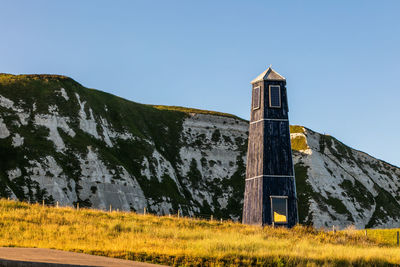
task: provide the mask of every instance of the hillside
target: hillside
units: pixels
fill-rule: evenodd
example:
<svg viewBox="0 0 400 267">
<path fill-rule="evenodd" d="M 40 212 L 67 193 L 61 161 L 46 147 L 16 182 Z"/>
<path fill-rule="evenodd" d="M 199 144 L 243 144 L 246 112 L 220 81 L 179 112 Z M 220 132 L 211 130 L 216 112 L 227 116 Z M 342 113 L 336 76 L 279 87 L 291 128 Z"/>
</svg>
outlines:
<svg viewBox="0 0 400 267">
<path fill-rule="evenodd" d="M 239 223 L 214 221 L 151 215 L 140 215 L 129 212 L 108 212 L 84 209 L 45 207 L 12 201 L 0 200 L 0 216 L 1 220 L 0 237 L 0 246 L 51 248 L 119 258 L 165 264 L 172 266 L 394 266 L 400 262 L 399 248 L 390 239 L 378 241 L 378 239 L 365 237 L 362 231 L 348 230 L 333 232 L 318 231 L 311 227 L 297 226 L 291 229 L 267 227 L 263 228 L 245 225 Z M 383 230 L 369 230 L 370 234 L 383 235 Z"/>
<path fill-rule="evenodd" d="M 159 214 L 176 214 L 178 210 L 186 216 L 210 216 L 237 219 L 241 218 L 246 160 L 248 122 L 228 114 L 177 107 L 153 106 L 136 103 L 96 90 L 86 88 L 68 77 L 55 75 L 20 75 L 0 74 L 0 185 L 0 196 L 33 202 L 43 202 L 53 204 L 57 201 L 62 205 L 109 209 L 110 205 L 115 209 L 142 212 L 145 206 L 149 212 Z M 322 135 L 301 126 L 292 126 L 291 130 L 299 204 L 300 219 L 302 223 L 312 224 L 317 227 L 346 226 L 354 224 L 357 228 L 370 227 L 400 227 L 400 169 L 346 146 L 331 136 Z"/>
</svg>

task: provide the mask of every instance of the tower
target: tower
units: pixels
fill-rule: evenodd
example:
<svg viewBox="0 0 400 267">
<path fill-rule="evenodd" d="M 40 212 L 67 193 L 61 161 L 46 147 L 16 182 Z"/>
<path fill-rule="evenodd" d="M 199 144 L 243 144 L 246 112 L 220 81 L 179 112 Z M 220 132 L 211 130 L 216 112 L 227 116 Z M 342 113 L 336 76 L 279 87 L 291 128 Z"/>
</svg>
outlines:
<svg viewBox="0 0 400 267">
<path fill-rule="evenodd" d="M 297 199 L 291 147 L 288 113 L 288 104 L 285 78 L 270 67 L 251 82 L 252 86 L 252 98 L 248 145 L 245 191 L 243 213 L 243 223 L 255 225 L 280 225 L 288 227 L 292 227 L 298 222 Z"/>
</svg>

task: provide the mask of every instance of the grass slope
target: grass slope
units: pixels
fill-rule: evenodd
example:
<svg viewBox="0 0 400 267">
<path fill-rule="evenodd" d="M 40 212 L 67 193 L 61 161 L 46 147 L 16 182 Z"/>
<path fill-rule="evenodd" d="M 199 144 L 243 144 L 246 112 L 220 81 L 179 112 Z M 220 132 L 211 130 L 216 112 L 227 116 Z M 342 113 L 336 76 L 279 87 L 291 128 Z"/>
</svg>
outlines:
<svg viewBox="0 0 400 267">
<path fill-rule="evenodd" d="M 182 266 L 204 265 L 228 265 L 290 266 L 301 265 L 305 266 L 322 265 L 334 266 L 353 265 L 361 266 L 365 265 L 390 266 L 400 262 L 399 248 L 365 237 L 362 232 L 351 230 L 337 232 L 336 234 L 299 226 L 290 230 L 282 228 L 264 228 L 242 225 L 238 223 L 198 220 L 185 218 L 167 217 L 120 212 L 106 212 L 87 209 L 76 210 L 68 208 L 45 207 L 12 201 L 0 200 L 0 246 L 32 247 L 51 248 L 119 258 Z"/>
<path fill-rule="evenodd" d="M 200 114 L 213 115 L 222 116 L 236 119 L 244 121 L 247 121 L 237 116 L 227 113 L 220 112 L 207 110 L 198 109 L 185 107 L 177 106 L 156 105 L 155 105 L 153 105 L 151 106 L 160 110 L 164 110 L 177 111 L 187 113 L 193 113 Z"/>
</svg>

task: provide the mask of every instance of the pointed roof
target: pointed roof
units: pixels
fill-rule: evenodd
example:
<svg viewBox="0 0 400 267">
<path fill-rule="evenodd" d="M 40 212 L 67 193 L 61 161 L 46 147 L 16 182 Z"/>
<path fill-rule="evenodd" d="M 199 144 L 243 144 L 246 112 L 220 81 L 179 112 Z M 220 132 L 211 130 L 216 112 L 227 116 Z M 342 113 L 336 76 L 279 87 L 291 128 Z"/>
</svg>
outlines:
<svg viewBox="0 0 400 267">
<path fill-rule="evenodd" d="M 286 81 L 286 79 L 285 78 L 270 67 L 258 76 L 252 81 L 251 80 L 251 84 L 253 84 L 260 81 L 265 80 L 282 81 Z"/>
</svg>

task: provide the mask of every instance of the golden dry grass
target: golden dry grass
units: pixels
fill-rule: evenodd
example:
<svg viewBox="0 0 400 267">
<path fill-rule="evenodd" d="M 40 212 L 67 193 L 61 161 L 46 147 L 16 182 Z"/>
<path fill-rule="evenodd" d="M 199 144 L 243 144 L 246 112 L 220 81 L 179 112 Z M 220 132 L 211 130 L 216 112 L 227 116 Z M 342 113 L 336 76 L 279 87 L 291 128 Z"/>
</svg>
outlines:
<svg viewBox="0 0 400 267">
<path fill-rule="evenodd" d="M 365 237 L 363 232 L 352 230 L 340 231 L 336 233 L 320 231 L 310 228 L 298 226 L 292 229 L 248 226 L 237 223 L 199 220 L 171 217 L 161 217 L 123 212 L 105 212 L 97 210 L 45 207 L 12 201 L 0 200 L 0 246 L 34 247 L 49 248 L 144 261 L 174 265 L 196 266 L 249 265 L 270 265 L 274 266 L 295 265 L 311 266 L 316 265 L 336 266 L 351 265 L 364 265 L 387 266 L 400 263 L 400 249 Z"/>
</svg>

